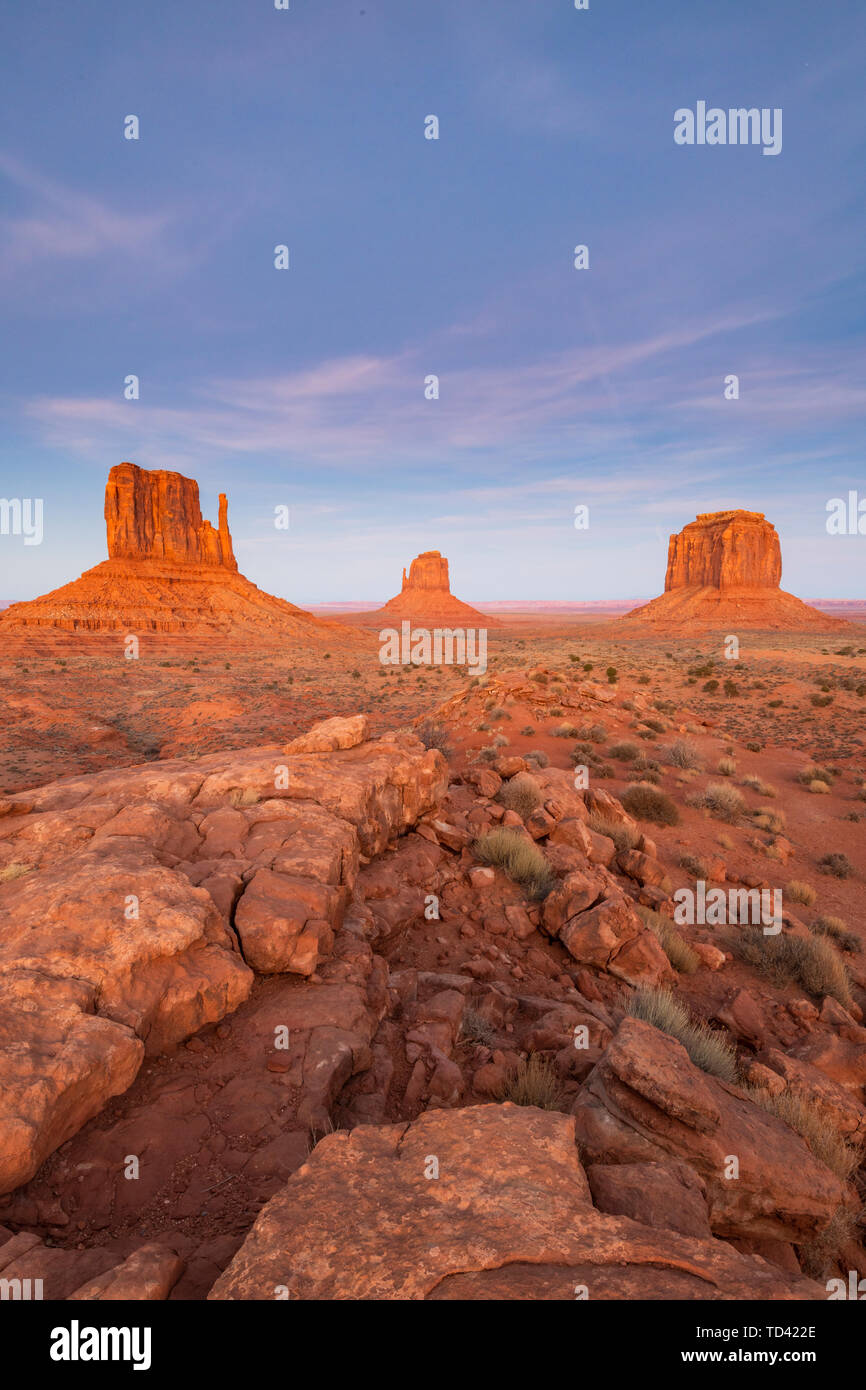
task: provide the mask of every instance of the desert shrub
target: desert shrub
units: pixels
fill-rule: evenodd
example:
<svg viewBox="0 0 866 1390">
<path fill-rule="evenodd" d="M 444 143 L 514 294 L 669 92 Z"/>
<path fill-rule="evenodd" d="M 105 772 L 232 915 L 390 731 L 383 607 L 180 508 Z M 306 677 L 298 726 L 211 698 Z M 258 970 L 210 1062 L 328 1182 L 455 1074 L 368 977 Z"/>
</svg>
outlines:
<svg viewBox="0 0 866 1390">
<path fill-rule="evenodd" d="M 534 735 L 536 731 L 534 727 L 529 724 L 520 730 L 520 734 L 526 737 L 530 737 Z"/>
<path fill-rule="evenodd" d="M 582 741 L 593 743 L 604 743 L 607 738 L 607 730 L 603 725 L 599 724 L 589 725 L 584 725 L 577 732 L 576 737 Z"/>
<path fill-rule="evenodd" d="M 714 678 L 706 681 L 702 688 L 704 692 L 713 694 L 719 689 L 719 681 Z"/>
<path fill-rule="evenodd" d="M 626 788 L 620 799 L 627 812 L 637 819 L 651 822 L 663 826 L 679 824 L 679 813 L 675 803 L 668 795 L 656 787 L 643 783 L 635 783 Z"/>
<path fill-rule="evenodd" d="M 699 857 L 687 853 L 680 856 L 679 861 L 680 866 L 684 869 L 697 880 L 707 880 L 709 873 L 709 865 Z"/>
<path fill-rule="evenodd" d="M 0 869 L 0 882 L 8 882 L 16 879 L 31 871 L 34 866 L 13 862 Z"/>
<path fill-rule="evenodd" d="M 704 1021 L 693 1019 L 685 1008 L 667 988 L 641 988 L 636 991 L 629 1004 L 628 1013 L 645 1021 L 679 1041 L 685 1049 L 693 1063 L 703 1071 L 732 1083 L 736 1082 L 739 1074 L 735 1050 L 724 1038 L 709 1027 Z"/>
<path fill-rule="evenodd" d="M 728 757 L 724 757 L 719 760 L 716 770 L 719 774 L 725 776 L 732 776 L 736 771 L 736 763 L 734 759 Z"/>
<path fill-rule="evenodd" d="M 860 1215 L 857 1210 L 840 1205 L 834 1211 L 827 1225 L 813 1238 L 798 1248 L 802 1268 L 807 1277 L 817 1280 L 822 1280 L 831 1275 L 838 1263 L 842 1249 L 853 1240 L 857 1240 Z"/>
<path fill-rule="evenodd" d="M 783 811 L 767 807 L 762 807 L 755 810 L 753 814 L 756 826 L 760 829 L 775 834 L 783 834 L 786 829 L 786 818 Z"/>
<path fill-rule="evenodd" d="M 496 800 L 507 809 L 512 810 L 525 819 L 542 801 L 542 793 L 538 784 L 530 774 L 522 771 L 503 784 L 496 796 Z"/>
<path fill-rule="evenodd" d="M 595 833 L 612 839 L 618 852 L 635 848 L 640 838 L 640 833 L 628 826 L 610 821 L 598 814 L 592 813 L 589 818 L 588 826 Z"/>
<path fill-rule="evenodd" d="M 637 905 L 637 911 L 644 923 L 655 935 L 674 969 L 683 974 L 694 975 L 700 964 L 700 958 L 676 929 L 670 919 L 642 905 Z"/>
<path fill-rule="evenodd" d="M 817 779 L 808 784 L 808 790 L 814 794 L 830 794 L 831 788 L 829 784 L 822 780 Z"/>
<path fill-rule="evenodd" d="M 416 735 L 427 749 L 437 749 L 447 757 L 451 752 L 449 741 L 448 731 L 445 725 L 430 719 L 425 719 L 415 729 Z"/>
<path fill-rule="evenodd" d="M 810 906 L 816 901 L 817 892 L 813 886 L 804 881 L 792 880 L 786 885 L 785 894 L 788 899 L 802 905 Z"/>
<path fill-rule="evenodd" d="M 509 745 L 510 741 L 507 736 L 501 733 L 497 733 L 492 740 L 492 745 L 496 748 L 501 748 Z"/>
<path fill-rule="evenodd" d="M 616 668 L 610 665 L 606 670 L 607 681 L 611 684 L 615 684 L 618 679 L 618 674 Z"/>
<path fill-rule="evenodd" d="M 624 761 L 628 762 L 636 760 L 640 754 L 640 748 L 635 744 L 628 741 L 623 741 L 609 747 L 607 751 L 609 756 L 620 761 Z"/>
<path fill-rule="evenodd" d="M 742 785 L 746 786 L 755 791 L 759 796 L 772 798 L 777 795 L 776 789 L 769 784 L 764 782 L 760 777 L 754 774 L 750 774 L 742 777 Z"/>
<path fill-rule="evenodd" d="M 805 768 L 800 770 L 796 775 L 796 780 L 801 783 L 808 786 L 814 781 L 818 780 L 826 782 L 828 786 L 832 786 L 834 779 L 833 774 L 827 769 L 817 765 L 810 765 Z"/>
<path fill-rule="evenodd" d="M 810 702 L 814 707 L 821 708 L 828 706 L 833 702 L 834 697 L 829 694 L 824 694 L 812 693 L 810 696 Z"/>
<path fill-rule="evenodd" d="M 534 843 L 522 832 L 501 827 L 475 839 L 472 849 L 479 862 L 501 868 L 512 880 L 521 884 L 531 897 L 538 899 L 545 897 L 555 885 L 555 876 L 543 854 Z"/>
<path fill-rule="evenodd" d="M 741 794 L 734 785 L 722 783 L 710 783 L 703 792 L 690 799 L 690 804 L 706 809 L 716 818 L 733 824 L 746 811 L 746 804 Z"/>
<path fill-rule="evenodd" d="M 460 1028 L 460 1040 L 491 1046 L 495 1038 L 495 1031 L 491 1023 L 480 1013 L 472 1007 L 465 1007 Z"/>
<path fill-rule="evenodd" d="M 733 698 L 739 694 L 739 688 L 732 679 L 728 678 L 723 682 L 723 689 L 726 696 Z"/>
<path fill-rule="evenodd" d="M 852 876 L 854 871 L 853 866 L 845 854 L 840 852 L 834 852 L 824 855 L 818 862 L 819 872 L 842 879 L 846 879 Z"/>
<path fill-rule="evenodd" d="M 560 1080 L 553 1064 L 538 1053 L 532 1053 L 508 1072 L 499 1096 L 500 1101 L 508 1101 L 521 1106 L 537 1107 L 548 1110 L 557 1110 L 562 1103 L 562 1090 Z"/>
<path fill-rule="evenodd" d="M 665 732 L 668 726 L 663 721 L 650 716 L 642 721 L 648 729 L 658 734 Z"/>
<path fill-rule="evenodd" d="M 532 764 L 537 768 L 543 768 L 548 766 L 550 762 L 549 757 L 545 751 L 540 749 L 531 750 L 525 754 L 525 761 Z"/>
<path fill-rule="evenodd" d="M 819 936 L 828 937 L 838 945 L 840 949 L 852 953 L 860 950 L 860 940 L 855 934 L 849 931 L 846 924 L 842 919 L 832 915 L 822 915 L 815 919 L 809 926 L 810 931 Z"/>
<path fill-rule="evenodd" d="M 227 799 L 232 806 L 236 808 L 251 805 L 257 803 L 260 799 L 260 794 L 258 790 L 252 787 L 239 788 L 235 787 L 229 791 Z"/>
<path fill-rule="evenodd" d="M 789 1089 L 776 1095 L 762 1087 L 745 1087 L 748 1098 L 781 1120 L 802 1137 L 814 1155 L 844 1181 L 848 1181 L 859 1162 L 859 1151 L 847 1143 L 827 1121 L 820 1109 L 804 1098 Z"/>
<path fill-rule="evenodd" d="M 732 939 L 733 948 L 746 962 L 754 966 L 777 984 L 796 984 L 806 992 L 821 997 L 829 995 L 848 1008 L 852 1000 L 850 979 L 844 961 L 828 939 L 820 936 L 804 938 L 788 935 L 765 935 L 760 929 L 748 928 Z"/>
<path fill-rule="evenodd" d="M 555 728 L 551 732 L 554 737 L 565 738 L 572 738 L 576 739 L 580 737 L 580 731 L 575 725 L 568 723 L 564 723 Z"/>
<path fill-rule="evenodd" d="M 698 770 L 702 767 L 702 760 L 696 746 L 686 739 L 677 739 L 664 753 L 665 760 L 672 765 L 680 768 Z"/>
</svg>

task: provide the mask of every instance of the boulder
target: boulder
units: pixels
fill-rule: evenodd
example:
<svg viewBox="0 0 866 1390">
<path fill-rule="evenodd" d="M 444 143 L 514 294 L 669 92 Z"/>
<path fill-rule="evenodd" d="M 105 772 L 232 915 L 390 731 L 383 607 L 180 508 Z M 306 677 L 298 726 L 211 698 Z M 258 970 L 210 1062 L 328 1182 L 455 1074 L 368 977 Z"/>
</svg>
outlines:
<svg viewBox="0 0 866 1390">
<path fill-rule="evenodd" d="M 210 1292 L 210 1300 L 460 1300 L 615 1299 L 815 1299 L 825 1294 L 821 1286 L 734 1251 L 723 1242 L 682 1235 L 596 1210 L 576 1146 L 572 1117 L 503 1103 L 458 1110 L 430 1110 L 408 1124 L 363 1127 L 326 1136 L 281 1191 L 266 1204 L 243 1244 Z"/>
<path fill-rule="evenodd" d="M 625 1017 L 612 1042 L 586 1082 L 574 1105 L 580 1149 L 591 1162 L 628 1164 L 680 1160 L 692 1166 L 705 1183 L 711 1228 L 718 1236 L 758 1237 L 803 1243 L 820 1233 L 850 1197 L 836 1175 L 815 1157 L 799 1135 L 736 1088 L 697 1069 L 679 1042 L 640 1019 Z"/>
</svg>

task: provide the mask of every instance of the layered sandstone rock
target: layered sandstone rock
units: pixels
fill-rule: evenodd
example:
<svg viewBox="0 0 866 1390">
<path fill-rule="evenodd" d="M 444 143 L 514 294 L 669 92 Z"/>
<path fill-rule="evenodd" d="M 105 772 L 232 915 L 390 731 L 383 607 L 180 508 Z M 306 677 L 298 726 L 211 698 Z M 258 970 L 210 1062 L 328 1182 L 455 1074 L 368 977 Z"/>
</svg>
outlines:
<svg viewBox="0 0 866 1390">
<path fill-rule="evenodd" d="M 823 1296 L 822 1287 L 794 1274 L 786 1274 L 715 1239 L 699 1239 L 596 1210 L 576 1145 L 573 1119 L 566 1115 L 506 1104 L 455 1110 L 429 1110 L 409 1125 L 365 1126 L 325 1137 L 280 1193 L 266 1205 L 243 1244 L 208 1296 L 215 1300 L 269 1300 L 280 1296 L 295 1300 L 483 1300 L 663 1299 L 809 1299 Z"/>
<path fill-rule="evenodd" d="M 822 1231 L 838 1209 L 853 1198 L 833 1172 L 819 1161 L 794 1130 L 733 1087 L 695 1068 L 681 1044 L 644 1021 L 627 1016 L 588 1079 L 574 1107 L 581 1152 L 587 1161 L 603 1164 L 637 1164 L 682 1160 L 697 1172 L 705 1183 L 711 1229 L 718 1235 L 803 1243 Z M 739 1163 L 736 1177 L 731 1177 L 730 1158 L 733 1154 Z"/>
<path fill-rule="evenodd" d="M 364 624 L 386 626 L 398 626 L 403 620 L 419 626 L 487 628 L 500 625 L 498 620 L 486 615 L 455 597 L 450 590 L 448 560 L 436 550 L 420 553 L 412 562 L 408 574 L 403 568 L 401 592 L 377 611 L 353 615 L 351 620 Z"/>
<path fill-rule="evenodd" d="M 218 531 L 201 516 L 197 483 L 175 472 L 160 470 L 147 471 L 125 461 L 110 470 L 105 497 L 105 514 L 109 558 L 133 560 L 158 559 L 175 563 L 222 567 L 237 571 L 227 519 L 227 498 L 220 493 Z"/>
<path fill-rule="evenodd" d="M 43 1244 L 37 1235 L 27 1232 L 16 1234 L 0 1225 L 0 1275 L 10 1289 L 9 1298 L 26 1299 L 89 1301 L 160 1301 L 165 1299 L 183 1271 L 184 1263 L 170 1247 L 156 1243 L 143 1244 L 124 1259 L 106 1249 L 69 1249 Z"/>
<path fill-rule="evenodd" d="M 332 951 L 363 855 L 374 856 L 435 806 L 447 786 L 445 759 L 410 735 L 394 735 L 327 752 L 288 754 L 277 748 L 215 754 L 190 763 L 179 760 L 59 781 L 0 805 L 0 1076 L 0 1194 L 26 1181 L 53 1151 L 133 1081 L 146 1054 L 160 1054 L 236 1010 L 251 992 L 253 971 L 311 976 Z M 319 1058 L 317 1095 L 327 1091 L 329 1073 Z"/>
<path fill-rule="evenodd" d="M 670 537 L 664 595 L 625 615 L 617 624 L 657 627 L 669 631 L 724 627 L 734 632 L 741 628 L 835 630 L 849 626 L 843 620 L 832 618 L 780 589 L 782 562 L 778 533 L 762 513 L 734 510 L 701 514 L 680 532 Z"/>
<path fill-rule="evenodd" d="M 111 468 L 105 494 L 105 514 L 109 559 L 86 571 L 80 578 L 32 601 L 13 604 L 0 615 L 2 629 L 50 628 L 86 632 L 169 633 L 270 637 L 314 646 L 360 640 L 341 625 L 317 619 L 287 601 L 266 594 L 238 572 L 228 524 L 226 496 L 220 494 L 218 528 L 202 518 L 197 483 L 175 472 L 143 469 L 126 462 Z"/>
</svg>

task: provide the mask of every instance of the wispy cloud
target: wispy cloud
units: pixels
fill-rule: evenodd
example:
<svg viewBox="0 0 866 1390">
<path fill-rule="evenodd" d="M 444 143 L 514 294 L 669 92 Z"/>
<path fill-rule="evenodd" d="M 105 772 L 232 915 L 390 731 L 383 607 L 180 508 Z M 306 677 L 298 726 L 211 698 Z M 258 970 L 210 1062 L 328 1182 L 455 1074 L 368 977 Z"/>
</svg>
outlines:
<svg viewBox="0 0 866 1390">
<path fill-rule="evenodd" d="M 72 260 L 89 260 L 111 256 L 122 257 L 128 267 L 132 258 L 158 261 L 163 271 L 186 263 L 186 257 L 171 249 L 166 235 L 176 222 L 176 216 L 168 210 L 131 212 L 121 211 L 103 200 L 77 192 L 28 166 L 0 151 L 0 175 L 30 204 L 25 211 L 0 215 L 0 276 L 13 281 L 25 268 Z"/>
<path fill-rule="evenodd" d="M 657 384 L 640 378 L 640 369 L 757 321 L 747 313 L 684 325 L 641 340 L 574 349 L 518 366 L 468 365 L 442 370 L 439 400 L 425 400 L 424 381 L 437 354 L 417 347 L 388 357 L 358 356 L 325 361 L 300 371 L 253 379 L 231 378 L 200 386 L 192 392 L 194 404 L 178 406 L 97 398 L 43 397 L 30 400 L 25 412 L 50 442 L 87 453 L 95 447 L 135 446 L 151 460 L 179 450 L 189 458 L 199 450 L 223 454 L 288 453 L 291 458 L 352 466 L 377 461 L 428 461 L 447 451 L 532 449 L 535 455 L 566 446 L 574 450 L 573 426 L 580 422 L 579 450 L 582 456 L 629 441 L 632 427 L 610 410 L 612 380 L 617 382 L 616 404 L 621 410 L 652 409 L 660 404 Z"/>
</svg>

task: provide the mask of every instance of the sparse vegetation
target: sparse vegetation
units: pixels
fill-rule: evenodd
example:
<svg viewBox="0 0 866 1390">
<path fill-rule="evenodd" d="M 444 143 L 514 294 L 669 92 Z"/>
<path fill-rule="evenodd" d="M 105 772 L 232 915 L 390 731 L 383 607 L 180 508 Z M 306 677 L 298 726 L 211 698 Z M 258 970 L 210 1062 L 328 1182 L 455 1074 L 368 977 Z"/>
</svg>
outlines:
<svg viewBox="0 0 866 1390">
<path fill-rule="evenodd" d="M 504 782 L 495 799 L 507 809 L 512 810 L 524 819 L 542 802 L 542 794 L 539 785 L 529 773 L 523 772 L 517 774 L 508 781 Z"/>
<path fill-rule="evenodd" d="M 525 832 L 500 827 L 476 839 L 472 849 L 480 863 L 501 868 L 512 880 L 521 884 L 532 898 L 541 899 L 551 891 L 555 884 L 555 876 L 543 854 Z"/>
<path fill-rule="evenodd" d="M 29 865 L 13 862 L 0 869 L 0 882 L 8 882 L 16 879 L 31 871 L 34 865 Z"/>
<path fill-rule="evenodd" d="M 853 954 L 861 949 L 860 940 L 856 935 L 848 930 L 847 925 L 842 919 L 832 915 L 821 915 L 810 924 L 809 928 L 815 935 L 828 937 L 837 944 L 840 949 Z"/>
<path fill-rule="evenodd" d="M 786 818 L 783 811 L 768 807 L 760 807 L 753 812 L 755 824 L 760 829 L 775 834 L 784 834 L 786 830 Z"/>
<path fill-rule="evenodd" d="M 674 969 L 683 974 L 692 975 L 699 968 L 700 958 L 674 926 L 670 919 L 642 905 L 637 905 L 637 911 L 644 923 L 655 935 Z"/>
<path fill-rule="evenodd" d="M 416 735 L 427 749 L 437 749 L 446 757 L 450 756 L 452 750 L 449 741 L 448 730 L 444 724 L 426 718 L 415 729 Z"/>
<path fill-rule="evenodd" d="M 817 890 L 807 882 L 799 880 L 790 880 L 785 889 L 785 896 L 792 901 L 805 906 L 811 906 L 817 899 Z"/>
<path fill-rule="evenodd" d="M 624 741 L 610 746 L 607 751 L 609 756 L 620 761 L 630 762 L 636 760 L 640 755 L 640 748 L 635 744 L 628 741 Z"/>
<path fill-rule="evenodd" d="M 687 853 L 680 856 L 679 865 L 696 879 L 706 881 L 710 871 L 709 866 L 703 859 Z"/>
<path fill-rule="evenodd" d="M 664 760 L 674 766 L 685 769 L 700 770 L 703 764 L 699 751 L 693 743 L 685 739 L 677 739 L 663 754 Z"/>
<path fill-rule="evenodd" d="M 850 980 L 844 961 L 828 939 L 822 936 L 802 937 L 784 934 L 766 935 L 759 929 L 749 928 L 732 938 L 732 946 L 740 957 L 778 984 L 796 984 L 806 992 L 819 997 L 830 995 L 847 1008 L 852 1001 Z"/>
<path fill-rule="evenodd" d="M 651 785 L 644 783 L 635 783 L 626 788 L 621 797 L 622 804 L 629 814 L 639 820 L 647 821 L 663 826 L 679 824 L 679 812 L 674 802 L 666 793 Z"/>
<path fill-rule="evenodd" d="M 465 1008 L 460 1026 L 460 1040 L 490 1046 L 495 1039 L 495 1031 L 491 1023 L 480 1013 L 470 1006 Z"/>
<path fill-rule="evenodd" d="M 746 804 L 740 792 L 735 786 L 725 783 L 710 783 L 703 792 L 689 798 L 689 804 L 706 809 L 713 817 L 733 824 L 746 810 Z"/>
<path fill-rule="evenodd" d="M 527 1058 L 522 1060 L 508 1073 L 499 1098 L 502 1102 L 509 1101 L 517 1105 L 553 1110 L 559 1109 L 562 1102 L 562 1090 L 560 1081 L 553 1064 L 538 1053 L 531 1053 Z"/>
<path fill-rule="evenodd" d="M 816 765 L 810 765 L 805 768 L 800 770 L 796 775 L 796 780 L 802 784 L 809 786 L 815 781 L 822 781 L 826 783 L 828 787 L 833 785 L 834 778 L 832 773 L 826 768 Z"/>
<path fill-rule="evenodd" d="M 720 775 L 727 776 L 733 776 L 736 771 L 736 763 L 734 759 L 727 757 L 722 757 L 717 764 L 717 771 Z"/>
<path fill-rule="evenodd" d="M 531 764 L 537 768 L 543 768 L 549 765 L 550 759 L 547 753 L 541 749 L 529 750 L 525 755 L 525 761 Z"/>
<path fill-rule="evenodd" d="M 776 789 L 771 785 L 765 782 L 758 776 L 754 774 L 750 774 L 742 777 L 742 785 L 748 787 L 763 797 L 774 798 L 777 794 Z"/>
<path fill-rule="evenodd" d="M 781 1120 L 802 1137 L 814 1155 L 844 1181 L 848 1181 L 859 1162 L 859 1151 L 844 1140 L 831 1125 L 818 1107 L 788 1088 L 777 1095 L 762 1087 L 750 1087 L 745 1090 L 748 1098 Z"/>
<path fill-rule="evenodd" d="M 818 862 L 819 872 L 841 879 L 850 878 L 854 872 L 853 866 L 847 856 L 840 852 L 832 852 L 823 856 Z"/>
<path fill-rule="evenodd" d="M 590 830 L 597 834 L 605 836 L 613 840 L 618 852 L 635 848 L 640 838 L 640 834 L 630 827 L 622 824 L 610 821 L 594 813 L 589 816 L 588 825 Z"/>
<path fill-rule="evenodd" d="M 629 1004 L 628 1012 L 673 1037 L 682 1044 L 694 1064 L 702 1070 L 727 1082 L 736 1083 L 739 1075 L 736 1053 L 732 1046 L 702 1020 L 695 1020 L 667 988 L 640 988 L 633 996 Z"/>
</svg>

